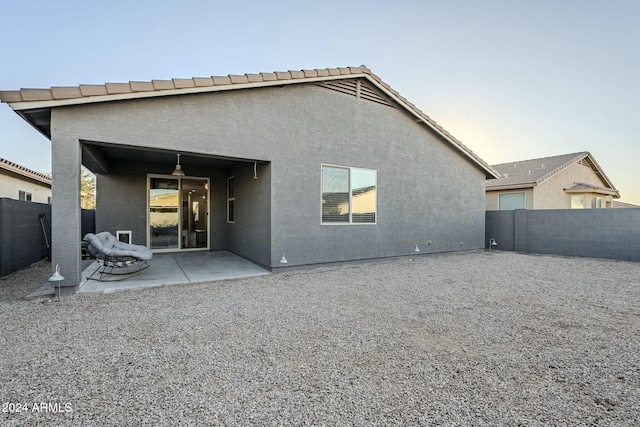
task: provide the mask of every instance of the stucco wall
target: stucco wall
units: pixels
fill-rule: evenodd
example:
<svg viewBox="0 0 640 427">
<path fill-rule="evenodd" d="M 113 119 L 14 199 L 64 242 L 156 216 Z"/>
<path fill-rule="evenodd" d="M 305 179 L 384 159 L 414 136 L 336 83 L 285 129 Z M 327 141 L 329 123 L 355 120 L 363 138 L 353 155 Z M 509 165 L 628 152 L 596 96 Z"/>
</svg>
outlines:
<svg viewBox="0 0 640 427">
<path fill-rule="evenodd" d="M 271 266 L 270 254 L 271 246 L 271 179 L 270 164 L 259 164 L 257 170 L 257 179 L 254 179 L 253 164 L 246 163 L 237 165 L 227 171 L 228 176 L 235 176 L 235 222 L 227 224 L 228 239 L 227 248 L 233 252 L 241 255 L 265 266 Z M 226 204 L 224 208 L 226 214 Z"/>
<path fill-rule="evenodd" d="M 53 125 L 58 128 L 54 144 L 65 144 L 82 139 L 196 153 L 270 161 L 270 182 L 258 180 L 260 186 L 272 186 L 269 194 L 266 187 L 248 188 L 242 180 L 238 180 L 239 190 L 252 192 L 253 196 L 269 195 L 270 206 L 251 212 L 240 234 L 238 220 L 229 234 L 229 241 L 234 250 L 247 246 L 245 239 L 258 230 L 260 244 L 252 246 L 264 255 L 251 255 L 267 265 L 276 266 L 283 251 L 292 265 L 409 254 L 416 242 L 425 253 L 480 248 L 484 246 L 484 173 L 404 112 L 309 84 L 280 87 L 127 101 L 61 108 L 53 111 Z M 321 167 L 322 163 L 374 169 L 378 174 L 378 225 L 321 225 Z M 238 211 L 255 209 L 256 197 L 248 197 L 246 206 L 237 201 Z M 272 242 L 265 243 L 269 234 Z M 263 218 L 270 217 L 269 225 Z"/>
<path fill-rule="evenodd" d="M 585 183 L 603 187 L 606 186 L 593 171 L 590 167 L 584 166 L 576 163 L 540 184 L 534 190 L 534 202 L 533 209 L 569 209 L 571 206 L 571 194 L 564 191 L 564 188 L 568 188 L 576 182 Z M 592 195 L 585 196 L 585 207 L 590 209 Z M 604 196 L 603 198 L 603 208 L 604 206 Z"/>
<path fill-rule="evenodd" d="M 48 198 L 52 196 L 51 188 L 27 179 L 20 179 L 12 174 L 4 173 L 6 172 L 0 169 L 0 198 L 4 197 L 18 200 L 19 196 L 19 191 L 24 191 L 32 194 L 32 202 L 45 203 L 49 203 Z"/>
<path fill-rule="evenodd" d="M 102 175 L 97 175 L 97 192 L 96 231 L 109 231 L 115 236 L 117 230 L 132 230 L 133 243 L 147 245 L 147 174 L 169 174 L 168 166 L 147 163 L 125 162 L 111 162 L 110 167 L 110 174 Z M 227 228 L 225 212 L 227 170 L 194 168 L 188 170 L 190 176 L 205 177 L 210 178 L 210 205 L 209 222 L 211 242 L 210 249 L 228 249 Z"/>
</svg>

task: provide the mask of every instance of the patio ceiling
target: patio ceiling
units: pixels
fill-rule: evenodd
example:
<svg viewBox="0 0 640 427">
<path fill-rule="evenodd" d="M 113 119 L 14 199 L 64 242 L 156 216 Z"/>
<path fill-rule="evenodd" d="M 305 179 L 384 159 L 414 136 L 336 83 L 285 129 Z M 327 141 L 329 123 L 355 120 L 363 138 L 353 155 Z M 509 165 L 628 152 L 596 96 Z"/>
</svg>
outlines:
<svg viewBox="0 0 640 427">
<path fill-rule="evenodd" d="M 177 161 L 176 154 L 181 154 L 180 163 L 184 169 L 193 168 L 203 168 L 226 169 L 239 162 L 265 162 L 257 159 L 243 159 L 186 152 L 134 147 L 122 145 L 87 141 L 82 141 L 82 164 L 94 173 L 109 174 L 109 164 L 114 161 L 133 161 L 142 163 L 167 164 L 167 174 L 170 174 Z"/>
</svg>

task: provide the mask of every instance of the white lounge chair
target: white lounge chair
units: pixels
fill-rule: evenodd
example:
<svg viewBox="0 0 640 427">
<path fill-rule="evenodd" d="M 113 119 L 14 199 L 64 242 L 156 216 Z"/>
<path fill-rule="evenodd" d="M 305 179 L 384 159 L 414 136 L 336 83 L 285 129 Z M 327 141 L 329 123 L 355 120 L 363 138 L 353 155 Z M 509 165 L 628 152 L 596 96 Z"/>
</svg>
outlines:
<svg viewBox="0 0 640 427">
<path fill-rule="evenodd" d="M 87 248 L 98 263 L 98 267 L 88 278 L 89 280 L 110 281 L 123 280 L 137 275 L 150 266 L 147 261 L 151 259 L 153 255 L 151 251 L 145 246 L 125 243 L 118 240 L 110 233 L 105 231 L 97 234 L 89 233 L 83 239 L 87 244 Z M 123 276 L 121 277 L 109 279 L 112 276 Z M 96 273 L 100 274 L 95 278 Z"/>
</svg>

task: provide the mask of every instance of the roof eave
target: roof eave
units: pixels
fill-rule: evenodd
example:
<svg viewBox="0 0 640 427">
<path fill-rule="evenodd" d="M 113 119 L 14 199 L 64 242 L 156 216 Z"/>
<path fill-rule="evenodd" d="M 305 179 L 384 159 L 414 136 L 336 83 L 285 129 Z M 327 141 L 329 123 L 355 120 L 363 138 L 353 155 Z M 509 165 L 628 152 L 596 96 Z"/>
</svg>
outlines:
<svg viewBox="0 0 640 427">
<path fill-rule="evenodd" d="M 494 191 L 509 190 L 526 189 L 535 187 L 537 184 L 533 182 L 529 183 L 506 184 L 502 185 L 487 185 L 486 187 L 486 191 Z"/>
<path fill-rule="evenodd" d="M 273 80 L 267 81 L 226 84 L 214 86 L 206 86 L 185 88 L 135 92 L 90 96 L 75 98 L 58 99 L 38 101 L 27 101 L 7 102 L 14 111 L 28 110 L 40 108 L 48 108 L 104 102 L 139 99 L 168 96 L 203 93 L 242 89 L 278 86 L 310 82 L 317 82 L 333 80 L 338 80 L 346 78 L 353 78 L 370 77 L 365 73 L 355 73 L 357 74 L 311 77 L 300 79 Z"/>
<path fill-rule="evenodd" d="M 590 152 L 587 152 L 586 155 L 596 168 L 600 177 L 604 180 L 608 187 L 615 191 L 618 195 L 617 198 L 620 198 L 619 193 L 611 181 L 595 159 L 591 154 Z"/>
<path fill-rule="evenodd" d="M 483 171 L 487 179 L 496 179 L 500 177 L 499 173 L 467 147 L 447 132 L 407 100 L 402 97 L 368 70 L 364 68 L 362 72 L 324 76 L 270 80 L 253 82 L 224 84 L 218 85 L 122 93 L 35 101 L 7 101 L 11 108 L 45 136 L 50 137 L 31 121 L 25 113 L 30 110 L 41 109 L 115 101 L 142 99 L 167 96 L 206 93 L 264 87 L 274 87 L 293 84 L 320 82 L 335 80 L 365 78 L 401 106 L 408 112 L 431 129 Z"/>
</svg>

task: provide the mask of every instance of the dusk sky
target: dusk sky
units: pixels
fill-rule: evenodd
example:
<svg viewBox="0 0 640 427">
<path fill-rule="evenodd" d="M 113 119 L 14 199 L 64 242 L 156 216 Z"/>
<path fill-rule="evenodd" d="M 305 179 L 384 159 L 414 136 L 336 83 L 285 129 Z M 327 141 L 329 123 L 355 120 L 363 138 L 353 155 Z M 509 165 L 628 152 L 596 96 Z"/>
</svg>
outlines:
<svg viewBox="0 0 640 427">
<path fill-rule="evenodd" d="M 325 0 L 317 2 L 265 1 L 160 1 L 25 0 L 4 2 L 0 8 L 0 90 L 192 77 L 365 65 L 490 164 L 585 151 L 590 151 L 621 194 L 623 201 L 640 205 L 640 1 L 587 1 L 573 0 L 535 1 L 393 1 Z M 51 143 L 4 104 L 0 104 L 0 157 L 38 171 L 51 172 Z"/>
</svg>

